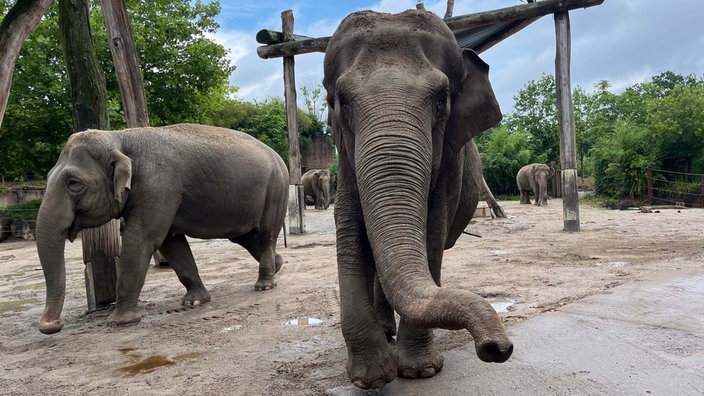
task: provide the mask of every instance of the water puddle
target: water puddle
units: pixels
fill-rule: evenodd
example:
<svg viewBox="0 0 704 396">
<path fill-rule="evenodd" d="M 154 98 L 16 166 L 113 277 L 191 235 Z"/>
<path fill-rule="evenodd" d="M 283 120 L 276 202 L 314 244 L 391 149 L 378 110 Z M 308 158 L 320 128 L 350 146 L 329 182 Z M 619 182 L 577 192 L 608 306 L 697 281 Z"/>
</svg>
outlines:
<svg viewBox="0 0 704 396">
<path fill-rule="evenodd" d="M 132 359 L 134 363 L 127 365 L 116 370 L 128 376 L 134 376 L 141 374 L 151 373 L 161 367 L 173 366 L 181 362 L 192 359 L 196 359 L 204 354 L 196 352 L 179 355 L 172 358 L 161 355 L 142 357 L 134 352 L 134 349 L 130 348 L 123 348 L 118 350 Z"/>
<path fill-rule="evenodd" d="M 25 310 L 25 306 L 30 305 L 35 305 L 40 303 L 39 299 L 35 298 L 30 298 L 28 299 L 23 299 L 19 300 L 7 301 L 0 302 L 0 313 L 13 312 L 17 312 Z"/>
<path fill-rule="evenodd" d="M 244 325 L 232 325 L 234 326 L 229 326 L 224 328 L 219 332 L 222 334 L 226 334 L 232 331 L 235 331 L 240 330 L 244 328 Z"/>
<path fill-rule="evenodd" d="M 324 322 L 320 319 L 313 317 L 303 317 L 299 318 L 295 318 L 285 322 L 284 325 L 293 326 L 319 325 L 323 323 Z"/>
<path fill-rule="evenodd" d="M 599 266 L 603 266 L 615 268 L 622 268 L 628 265 L 630 263 L 623 261 L 616 261 L 612 262 L 599 262 L 594 265 Z"/>
<path fill-rule="evenodd" d="M 493 250 L 492 253 L 496 255 L 506 255 L 511 253 L 511 251 L 507 250 Z"/>
<path fill-rule="evenodd" d="M 497 298 L 495 299 L 488 299 L 488 301 L 497 313 L 501 313 L 508 312 L 510 307 L 516 303 L 512 300 L 507 298 Z"/>
</svg>

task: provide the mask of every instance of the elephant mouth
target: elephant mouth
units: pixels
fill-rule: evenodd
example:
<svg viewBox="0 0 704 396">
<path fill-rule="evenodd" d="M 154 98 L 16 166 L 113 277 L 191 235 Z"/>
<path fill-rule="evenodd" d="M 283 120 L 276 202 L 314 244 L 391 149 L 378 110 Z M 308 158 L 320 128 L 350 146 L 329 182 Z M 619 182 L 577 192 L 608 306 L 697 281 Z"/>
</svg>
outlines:
<svg viewBox="0 0 704 396">
<path fill-rule="evenodd" d="M 74 242 L 74 241 L 81 229 L 81 228 L 75 221 L 69 226 L 68 231 L 68 239 L 70 242 Z"/>
</svg>

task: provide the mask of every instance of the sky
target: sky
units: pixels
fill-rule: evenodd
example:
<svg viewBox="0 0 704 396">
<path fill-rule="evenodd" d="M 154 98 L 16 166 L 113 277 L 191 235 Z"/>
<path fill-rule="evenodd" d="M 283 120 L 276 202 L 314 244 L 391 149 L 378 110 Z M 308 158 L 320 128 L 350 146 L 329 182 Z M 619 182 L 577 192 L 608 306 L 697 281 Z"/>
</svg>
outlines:
<svg viewBox="0 0 704 396">
<path fill-rule="evenodd" d="M 573 89 L 578 86 L 588 92 L 593 92 L 595 84 L 603 80 L 610 81 L 612 93 L 618 93 L 635 84 L 648 81 L 655 75 L 668 70 L 679 74 L 704 76 L 704 0 L 604 0 L 603 4 L 585 9 L 578 9 L 570 11 L 571 39 L 571 76 Z M 271 97 L 284 97 L 282 58 L 262 59 L 257 56 L 256 33 L 262 29 L 281 30 L 281 11 L 293 10 L 295 34 L 313 37 L 331 36 L 343 17 L 354 11 L 367 9 L 393 13 L 415 8 L 417 0 L 337 0 L 245 0 L 233 1 L 221 0 L 222 12 L 216 19 L 221 26 L 214 39 L 230 50 L 229 57 L 236 67 L 230 78 L 231 84 L 238 87 L 237 98 L 248 101 L 263 101 Z M 553 17 L 548 14 L 480 55 L 490 66 L 490 79 L 503 113 L 509 113 L 513 110 L 514 96 L 530 82 L 539 80 L 543 74 L 554 74 L 555 50 L 555 30 Z M 300 87 L 316 88 L 323 82 L 323 53 L 295 56 L 295 72 L 300 101 Z M 455 0 L 454 16 L 518 5 L 524 3 L 518 0 Z M 425 8 L 441 16 L 445 14 L 446 0 L 424 2 Z"/>
</svg>

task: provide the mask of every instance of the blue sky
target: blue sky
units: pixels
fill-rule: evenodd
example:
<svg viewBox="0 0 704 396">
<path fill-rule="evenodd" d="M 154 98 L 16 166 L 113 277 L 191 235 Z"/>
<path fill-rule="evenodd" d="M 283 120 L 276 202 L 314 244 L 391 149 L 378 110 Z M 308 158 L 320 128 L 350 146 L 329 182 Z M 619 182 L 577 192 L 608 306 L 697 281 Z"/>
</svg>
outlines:
<svg viewBox="0 0 704 396">
<path fill-rule="evenodd" d="M 647 81 L 654 75 L 667 70 L 682 74 L 704 75 L 704 0 L 605 0 L 602 5 L 570 12 L 572 40 L 572 87 L 579 86 L 591 93 L 596 82 L 607 79 L 612 85 L 612 92 L 617 92 L 636 83 Z M 240 87 L 237 97 L 251 101 L 283 96 L 282 62 L 280 58 L 265 60 L 257 57 L 255 33 L 263 28 L 281 30 L 281 11 L 292 9 L 295 20 L 294 33 L 313 37 L 330 36 L 344 17 L 352 11 L 367 9 L 393 13 L 416 7 L 417 0 L 345 1 L 296 0 L 238 1 L 221 0 L 222 11 L 217 20 L 222 26 L 214 38 L 230 50 L 230 57 L 237 68 L 231 76 L 231 84 Z M 554 74 L 555 40 L 553 16 L 546 16 L 480 55 L 491 67 L 490 78 L 503 112 L 513 111 L 513 96 L 531 80 L 537 80 L 545 73 Z M 296 78 L 299 91 L 301 86 L 314 87 L 321 83 L 323 53 L 296 56 Z M 520 0 L 455 0 L 454 16 L 522 4 Z M 426 9 L 441 15 L 445 13 L 446 0 L 424 2 Z"/>
</svg>

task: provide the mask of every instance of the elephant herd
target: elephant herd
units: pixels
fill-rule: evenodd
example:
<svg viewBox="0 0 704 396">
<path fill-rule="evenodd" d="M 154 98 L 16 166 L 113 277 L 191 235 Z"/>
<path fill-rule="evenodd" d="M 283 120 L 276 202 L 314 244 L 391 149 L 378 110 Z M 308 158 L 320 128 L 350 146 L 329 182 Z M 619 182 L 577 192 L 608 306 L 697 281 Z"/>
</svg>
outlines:
<svg viewBox="0 0 704 396">
<path fill-rule="evenodd" d="M 505 362 L 514 350 L 496 312 L 484 298 L 465 289 L 439 287 L 443 250 L 451 248 L 469 223 L 478 204 L 482 180 L 481 161 L 473 138 L 501 121 L 501 113 L 488 77 L 489 67 L 474 51 L 460 48 L 445 21 L 425 10 L 411 10 L 394 15 L 367 11 L 356 12 L 346 17 L 331 37 L 325 54 L 323 79 L 335 145 L 340 152 L 334 213 L 336 228 L 341 325 L 348 352 L 347 371 L 351 381 L 361 389 L 380 388 L 398 376 L 412 378 L 433 376 L 443 368 L 443 357 L 433 344 L 433 328 L 465 329 L 472 335 L 478 357 L 485 362 Z M 274 288 L 283 259 L 275 247 L 287 213 L 289 175 L 284 161 L 271 149 L 246 133 L 210 126 L 182 124 L 170 126 L 107 132 L 90 130 L 71 135 L 47 179 L 47 191 L 37 219 L 37 250 L 47 285 L 46 304 L 38 326 L 42 334 L 58 333 L 65 294 L 64 240 L 74 240 L 81 229 L 99 226 L 114 218 L 124 218 L 121 255 L 117 266 L 116 305 L 106 322 L 117 325 L 141 321 L 137 302 L 153 251 L 160 250 L 186 289 L 181 304 L 198 305 L 212 299 L 201 280 L 186 237 L 225 238 L 244 247 L 259 264 L 259 276 L 254 289 L 264 291 Z M 533 191 L 537 204 L 547 204 L 545 181 L 552 171 L 531 163 L 516 175 L 522 203 L 529 203 L 528 194 Z M 302 177 L 305 197 L 317 209 L 329 208 L 332 176 L 328 170 L 311 170 Z"/>
</svg>

